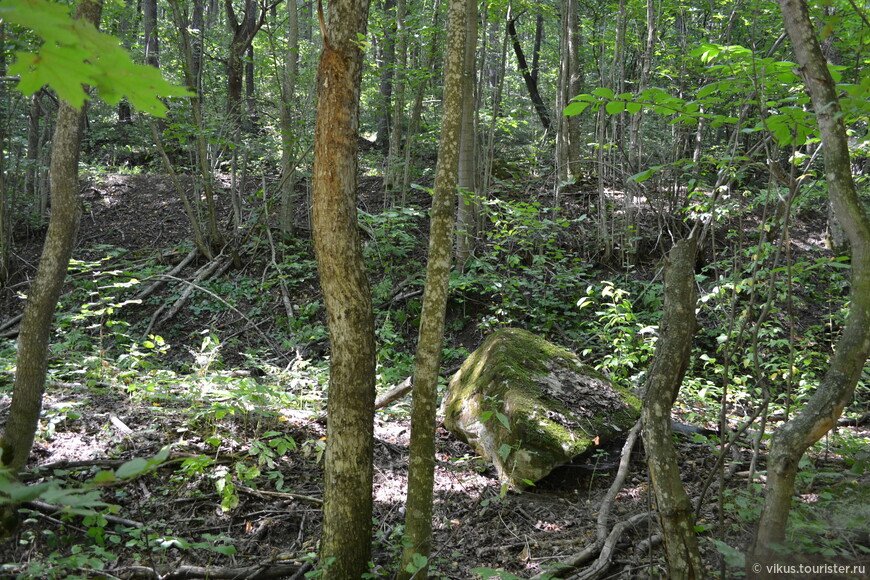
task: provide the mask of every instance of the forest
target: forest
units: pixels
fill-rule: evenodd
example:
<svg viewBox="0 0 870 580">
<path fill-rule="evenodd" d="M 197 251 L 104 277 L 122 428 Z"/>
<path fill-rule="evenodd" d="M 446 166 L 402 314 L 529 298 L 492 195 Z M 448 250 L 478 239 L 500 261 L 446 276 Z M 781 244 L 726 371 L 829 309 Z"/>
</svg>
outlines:
<svg viewBox="0 0 870 580">
<path fill-rule="evenodd" d="M 607 2 L 499 0 L 0 0 L 0 578 L 246 579 L 870 578 L 870 10 L 855 0 L 611 0 Z M 507 336 L 529 337 L 555 356 L 580 360 L 595 382 L 636 402 L 629 425 L 533 480 L 512 475 L 532 442 L 521 435 L 489 457 L 448 422 L 449 405 L 462 378 L 489 373 L 481 357 Z M 481 394 L 476 430 L 519 431 L 505 396 Z M 600 387 L 559 408 L 587 416 Z M 522 377 L 535 374 L 531 350 L 520 348 L 513 369 Z"/>
</svg>

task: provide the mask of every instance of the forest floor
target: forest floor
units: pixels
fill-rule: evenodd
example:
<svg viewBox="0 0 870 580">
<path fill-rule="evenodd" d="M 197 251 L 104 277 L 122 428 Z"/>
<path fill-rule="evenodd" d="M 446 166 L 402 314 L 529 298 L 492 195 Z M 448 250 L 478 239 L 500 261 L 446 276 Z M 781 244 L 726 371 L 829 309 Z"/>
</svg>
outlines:
<svg viewBox="0 0 870 580">
<path fill-rule="evenodd" d="M 325 429 L 317 419 L 324 403 L 313 394 L 322 390 L 322 376 L 308 370 L 298 357 L 282 358 L 276 353 L 276 366 L 251 372 L 242 356 L 227 357 L 221 370 L 210 371 L 206 363 L 191 375 L 154 369 L 152 382 L 131 384 L 120 374 L 96 383 L 65 379 L 52 381 L 46 394 L 42 430 L 34 447 L 28 482 L 54 477 L 82 483 L 101 470 L 116 469 L 130 459 L 154 457 L 166 445 L 172 450 L 166 463 L 135 478 L 100 485 L 101 500 L 122 506 L 115 518 L 96 526 L 33 504 L 16 540 L 0 545 L 1 577 L 32 573 L 36 562 L 46 562 L 45 577 L 75 576 L 67 547 L 103 535 L 105 577 L 131 578 L 234 577 L 303 577 L 315 552 L 320 529 L 321 455 Z M 595 537 L 597 512 L 614 476 L 622 441 L 559 469 L 525 493 L 504 492 L 492 468 L 463 443 L 438 428 L 432 577 L 463 579 L 476 577 L 472 570 L 484 566 L 528 578 L 577 553 Z M 143 260 L 153 256 L 177 261 L 190 230 L 170 183 L 160 176 L 108 174 L 87 184 L 83 196 L 85 205 L 76 258 L 95 259 L 107 247 L 125 247 Z M 390 576 L 401 548 L 409 436 L 407 400 L 377 412 L 375 427 L 375 545 L 373 578 Z M 700 503 L 699 523 L 705 531 L 722 524 L 745 550 L 752 527 L 739 517 L 718 522 L 716 482 L 700 497 L 716 464 L 715 445 L 704 438 L 679 436 L 678 443 L 683 479 L 692 501 Z M 608 577 L 647 578 L 666 575 L 657 526 L 641 525 L 625 530 L 613 554 Z M 649 510 L 652 502 L 640 443 L 634 450 L 629 476 L 613 507 L 612 522 Z M 181 358 L 202 355 L 202 325 L 193 313 L 182 316 L 191 342 L 172 346 Z M 18 314 L 21 302 L 14 293 L 27 290 L 24 278 L 2 292 L 0 323 Z M 39 254 L 39 231 L 19 242 L 18 260 L 30 274 Z M 254 343 L 256 331 L 230 311 L 208 321 L 208 326 L 233 328 Z M 372 213 L 382 206 L 379 180 L 362 180 L 362 206 Z M 842 457 L 833 451 L 814 455 L 815 469 L 846 472 Z M 797 244 L 821 244 L 823 219 L 807 223 Z M 701 532 L 702 549 L 711 572 L 721 569 L 710 532 Z M 472 351 L 484 336 L 474 328 L 463 328 L 451 337 Z M 726 484 L 737 500 L 749 484 L 742 466 Z M 91 549 L 79 564 L 79 569 L 93 569 L 100 557 Z M 738 447 L 730 461 L 749 465 L 750 448 Z M 280 406 L 286 395 L 310 404 Z M 813 502 L 812 484 L 800 492 L 805 502 Z M 582 199 L 565 203 L 571 211 L 582 212 Z M 855 482 L 870 490 L 870 476 L 860 475 Z M 0 397 L 0 411 L 5 418 L 9 392 Z M 303 291 L 317 293 L 316 281 L 310 281 Z M 0 375 L 0 386 L 9 386 L 9 373 Z M 845 427 L 868 437 L 866 427 Z M 95 571 L 80 573 L 82 577 L 102 577 Z M 724 578 L 740 572 L 730 567 Z"/>
</svg>

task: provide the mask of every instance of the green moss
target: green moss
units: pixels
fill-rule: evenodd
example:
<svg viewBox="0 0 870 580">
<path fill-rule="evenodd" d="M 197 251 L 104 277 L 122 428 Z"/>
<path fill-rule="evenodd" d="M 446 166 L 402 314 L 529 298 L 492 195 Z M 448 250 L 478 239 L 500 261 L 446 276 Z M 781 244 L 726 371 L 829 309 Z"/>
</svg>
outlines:
<svg viewBox="0 0 870 580">
<path fill-rule="evenodd" d="M 469 423 L 485 412 L 491 412 L 484 429 L 500 436 L 501 445 L 509 445 L 513 450 L 502 465 L 501 457 L 491 457 L 502 475 L 516 484 L 511 475 L 518 464 L 534 473 L 540 464 L 541 477 L 553 467 L 589 449 L 595 438 L 605 439 L 629 428 L 639 414 L 640 400 L 629 392 L 615 389 L 605 377 L 580 362 L 576 355 L 527 331 L 509 328 L 494 333 L 466 361 L 453 379 L 444 405 L 445 423 L 454 433 L 460 418 Z M 610 407 L 603 412 L 585 410 L 584 403 L 599 405 L 602 401 Z M 509 430 L 500 423 L 498 415 L 512 417 Z M 479 448 L 479 441 L 468 441 Z M 548 390 L 560 396 L 548 396 Z M 470 437 L 481 437 L 479 431 Z"/>
</svg>

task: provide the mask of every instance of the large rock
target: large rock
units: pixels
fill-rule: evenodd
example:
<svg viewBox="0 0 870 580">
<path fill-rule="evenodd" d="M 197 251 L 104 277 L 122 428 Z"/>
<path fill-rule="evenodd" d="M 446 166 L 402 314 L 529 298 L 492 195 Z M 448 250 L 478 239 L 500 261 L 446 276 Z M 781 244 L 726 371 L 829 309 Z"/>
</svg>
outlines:
<svg viewBox="0 0 870 580">
<path fill-rule="evenodd" d="M 615 386 L 603 376 L 581 362 L 576 355 L 524 330 L 509 328 L 494 332 L 465 362 L 450 382 L 442 407 L 445 427 L 470 445 L 482 456 L 492 461 L 502 481 L 521 489 L 547 475 L 552 469 L 568 462 L 591 447 L 630 429 L 639 416 L 640 400 L 631 393 Z"/>
</svg>

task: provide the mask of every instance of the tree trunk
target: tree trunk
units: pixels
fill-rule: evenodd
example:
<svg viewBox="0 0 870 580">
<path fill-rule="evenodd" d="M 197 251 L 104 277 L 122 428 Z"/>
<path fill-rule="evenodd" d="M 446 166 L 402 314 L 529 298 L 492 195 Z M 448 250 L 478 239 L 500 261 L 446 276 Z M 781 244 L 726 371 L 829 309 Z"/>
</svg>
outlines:
<svg viewBox="0 0 870 580">
<path fill-rule="evenodd" d="M 157 0 L 142 0 L 143 25 L 145 57 L 145 63 L 159 69 L 159 39 L 157 27 Z"/>
<path fill-rule="evenodd" d="M 828 370 L 804 410 L 774 432 L 769 456 L 765 503 L 754 546 L 754 557 L 763 560 L 774 557 L 773 546 L 784 541 L 799 461 L 805 450 L 828 432 L 834 425 L 852 396 L 870 351 L 870 221 L 857 195 L 851 172 L 849 151 L 835 84 L 830 74 L 810 20 L 806 3 L 802 0 L 779 0 L 786 31 L 791 39 L 797 61 L 812 101 L 821 135 L 829 196 L 837 217 L 847 235 L 852 251 L 851 261 L 852 269 L 851 304 L 845 328 L 832 357 Z"/>
<path fill-rule="evenodd" d="M 696 302 L 694 268 L 697 246 L 694 239 L 679 241 L 670 252 L 665 274 L 664 299 L 664 311 L 655 355 L 648 376 L 642 410 L 643 437 L 651 483 L 654 488 L 658 512 L 660 517 L 671 579 L 699 579 L 705 577 L 694 528 L 694 513 L 689 499 L 682 485 L 676 452 L 673 445 L 670 412 L 689 364 L 692 342 L 696 327 L 695 310 Z"/>
<path fill-rule="evenodd" d="M 363 56 L 357 35 L 365 36 L 369 0 L 332 0 L 329 5 L 328 23 L 323 22 L 322 8 L 320 15 L 323 43 L 318 70 L 313 181 L 313 236 L 331 343 L 327 444 L 325 456 L 323 522 L 320 555 L 323 578 L 343 580 L 362 577 L 367 571 L 371 554 L 372 524 L 373 425 L 375 392 L 375 344 L 371 290 L 366 276 L 357 218 L 357 151 L 359 103 Z"/>
<path fill-rule="evenodd" d="M 537 74 L 533 75 L 528 66 L 517 33 L 515 26 L 515 19 L 508 19 L 508 31 L 510 35 L 514 52 L 528 92 L 536 112 L 542 125 L 545 130 L 549 130 L 551 122 L 548 110 L 540 95 L 537 83 Z"/>
<path fill-rule="evenodd" d="M 280 119 L 282 146 L 282 169 L 283 173 L 281 185 L 280 227 L 283 233 L 290 236 L 294 234 L 296 171 L 291 165 L 296 148 L 295 144 L 298 137 L 295 128 L 295 122 L 294 113 L 297 107 L 297 103 L 295 94 L 298 74 L 299 40 L 298 9 L 296 0 L 287 0 L 288 26 L 287 30 L 288 38 L 288 45 L 282 82 L 282 102 L 280 108 Z"/>
<path fill-rule="evenodd" d="M 241 122 L 244 70 L 244 58 L 249 49 L 256 34 L 264 24 L 267 10 L 260 10 L 257 3 L 253 0 L 245 0 L 245 9 L 243 19 L 239 21 L 233 8 L 232 0 L 224 0 L 226 9 L 229 29 L 233 36 L 229 46 L 227 60 L 227 109 L 231 122 L 240 126 Z"/>
<path fill-rule="evenodd" d="M 578 10 L 576 0 L 562 0 L 561 60 L 556 103 L 557 124 L 556 147 L 556 159 L 559 181 L 564 183 L 579 175 L 580 137 L 579 116 L 566 117 L 562 113 L 572 98 L 581 92 L 579 68 Z"/>
<path fill-rule="evenodd" d="M 401 167 L 398 162 L 404 127 L 405 85 L 405 76 L 407 72 L 408 50 L 408 39 L 405 25 L 406 11 L 406 0 L 398 0 L 396 6 L 396 32 L 395 69 L 393 75 L 394 93 L 392 118 L 387 159 L 385 165 L 385 192 L 388 197 L 393 197 L 395 190 L 400 188 Z"/>
<path fill-rule="evenodd" d="M 423 80 L 419 80 L 416 89 L 414 102 L 408 124 L 408 129 L 403 151 L 403 173 L 401 187 L 402 194 L 401 198 L 403 204 L 405 201 L 405 193 L 410 186 L 411 166 L 411 155 L 417 130 L 422 116 L 423 104 L 427 83 Z M 434 33 L 427 51 L 427 60 L 424 68 L 428 72 L 433 71 L 438 45 L 438 34 Z M 437 30 L 438 18 L 438 6 L 441 0 L 436 0 L 432 18 L 432 28 Z"/>
<path fill-rule="evenodd" d="M 391 116 L 393 87 L 396 56 L 396 39 L 397 27 L 395 19 L 390 17 L 390 13 L 396 6 L 396 0 L 383 0 L 384 20 L 381 37 L 381 48 L 379 94 L 379 102 L 377 118 L 376 146 L 382 151 L 387 152 L 389 148 L 389 142 L 392 124 Z"/>
<path fill-rule="evenodd" d="M 11 214 L 12 210 L 5 179 L 6 174 L 5 161 L 5 155 L 0 155 L 0 287 L 5 287 L 8 283 L 11 274 L 10 269 L 11 243 L 12 239 L 11 230 Z M 6 102 L 8 92 L 5 82 L 0 88 L 0 102 L 3 108 L 0 112 L 0 151 L 7 151 L 6 134 L 7 121 L 5 113 L 9 108 Z M 6 52 L 0 56 L 0 75 L 6 77 L 7 73 Z M 0 22 L 0 44 L 5 46 L 6 36 L 6 30 L 5 23 Z M 28 149 L 28 158 L 32 157 Z M 28 167 L 28 178 L 31 171 Z M 33 103 L 30 110 L 32 115 Z"/>
<path fill-rule="evenodd" d="M 430 222 L 429 253 L 419 339 L 416 353 L 411 416 L 411 434 L 406 519 L 405 548 L 397 578 L 403 580 L 427 578 L 427 567 L 418 569 L 414 562 L 416 554 L 428 560 L 431 552 L 432 536 L 432 516 L 435 452 L 434 436 L 437 399 L 437 384 L 440 366 L 452 251 L 452 238 L 463 107 L 463 64 L 466 39 L 466 0 L 451 0 L 448 9 L 448 33 L 444 72 L 444 106 Z"/>
<path fill-rule="evenodd" d="M 457 265 L 461 270 L 473 251 L 475 240 L 477 202 L 474 198 L 477 178 L 475 116 L 474 98 L 476 76 L 475 71 L 477 40 L 477 0 L 467 0 L 466 27 L 463 80 L 463 102 L 461 140 L 459 155 L 458 184 L 461 190 L 458 194 L 456 229 L 456 255 Z"/>
<path fill-rule="evenodd" d="M 84 117 L 84 111 L 73 107 L 66 102 L 60 102 L 52 145 L 51 174 L 51 189 L 52 212 L 37 272 L 29 290 L 18 338 L 18 355 L 12 400 L 6 425 L 0 444 L 2 465 L 16 474 L 26 465 L 37 428 L 45 386 L 48 346 L 56 305 L 63 285 L 78 229 L 81 212 L 78 178 L 78 164 Z M 76 18 L 86 20 L 99 27 L 102 1 L 82 0 L 78 6 Z"/>
<path fill-rule="evenodd" d="M 225 244 L 218 224 L 214 196 L 214 190 L 208 152 L 208 147 L 203 116 L 199 74 L 202 64 L 196 59 L 201 58 L 201 54 L 197 55 L 196 37 L 192 38 L 189 29 L 186 8 L 179 0 L 169 0 L 173 21 L 179 33 L 179 41 L 186 84 L 192 89 L 193 93 L 189 98 L 194 124 L 197 128 L 195 139 L 195 151 L 200 177 L 200 184 L 203 190 L 206 208 L 205 217 L 206 223 L 203 229 L 206 233 L 206 258 L 212 259 L 216 251 Z M 201 16 L 201 12 L 196 7 L 200 4 L 198 0 L 194 4 L 194 17 Z M 201 51 L 201 40 L 199 46 Z"/>
</svg>

